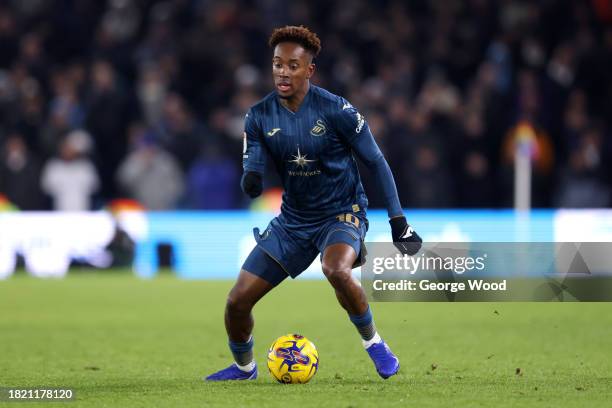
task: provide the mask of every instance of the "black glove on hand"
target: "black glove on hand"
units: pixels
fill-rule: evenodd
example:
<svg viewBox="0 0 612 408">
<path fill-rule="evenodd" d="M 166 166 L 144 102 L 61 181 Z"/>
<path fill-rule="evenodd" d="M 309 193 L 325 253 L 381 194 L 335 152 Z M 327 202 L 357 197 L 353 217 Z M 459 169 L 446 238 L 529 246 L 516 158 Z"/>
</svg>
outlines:
<svg viewBox="0 0 612 408">
<path fill-rule="evenodd" d="M 254 172 L 247 172 L 243 174 L 241 181 L 241 187 L 244 193 L 248 195 L 252 198 L 259 196 L 262 193 L 263 187 L 262 175 Z"/>
<path fill-rule="evenodd" d="M 405 216 L 390 218 L 389 222 L 391 226 L 394 245 L 404 254 L 413 255 L 418 252 L 422 245 L 422 239 L 407 222 Z"/>
</svg>

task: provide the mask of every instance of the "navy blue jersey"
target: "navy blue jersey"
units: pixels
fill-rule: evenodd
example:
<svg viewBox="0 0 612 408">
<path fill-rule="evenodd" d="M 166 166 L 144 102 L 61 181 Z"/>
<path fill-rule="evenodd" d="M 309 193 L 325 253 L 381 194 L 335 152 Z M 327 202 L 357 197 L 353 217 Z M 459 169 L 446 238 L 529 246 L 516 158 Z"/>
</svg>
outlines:
<svg viewBox="0 0 612 408">
<path fill-rule="evenodd" d="M 284 190 L 281 212 L 288 220 L 298 222 L 313 222 L 345 212 L 355 212 L 366 209 L 368 202 L 360 178 L 354 153 L 371 169 L 376 173 L 386 199 L 389 216 L 402 215 L 394 181 L 388 166 L 376 144 L 364 118 L 347 100 L 311 84 L 297 112 L 292 112 L 281 104 L 275 91 L 250 108 L 245 121 L 245 141 L 243 156 L 243 167 L 245 171 L 252 171 L 263 174 L 267 157 L 272 160 L 281 178 Z"/>
</svg>

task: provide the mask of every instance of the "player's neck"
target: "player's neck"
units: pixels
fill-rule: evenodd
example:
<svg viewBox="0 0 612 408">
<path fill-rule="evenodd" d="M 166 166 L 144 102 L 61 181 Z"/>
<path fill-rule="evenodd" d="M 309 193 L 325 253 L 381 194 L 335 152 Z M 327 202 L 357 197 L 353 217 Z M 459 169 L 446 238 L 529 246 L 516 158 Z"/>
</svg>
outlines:
<svg viewBox="0 0 612 408">
<path fill-rule="evenodd" d="M 297 112 L 303 101 L 310 88 L 309 80 L 307 81 L 305 87 L 297 92 L 289 98 L 279 98 L 281 104 L 294 113 Z"/>
</svg>

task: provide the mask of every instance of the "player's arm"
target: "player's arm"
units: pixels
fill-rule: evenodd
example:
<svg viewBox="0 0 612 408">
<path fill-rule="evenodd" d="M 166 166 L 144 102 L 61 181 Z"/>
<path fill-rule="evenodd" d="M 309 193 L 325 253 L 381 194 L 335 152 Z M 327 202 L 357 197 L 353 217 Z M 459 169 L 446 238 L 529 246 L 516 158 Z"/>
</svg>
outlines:
<svg viewBox="0 0 612 408">
<path fill-rule="evenodd" d="M 367 123 L 362 115 L 353 107 L 345 103 L 342 110 L 337 114 L 335 119 L 341 133 L 357 156 L 373 174 L 381 189 L 388 214 L 394 244 L 404 253 L 413 255 L 420 249 L 422 241 L 420 237 L 407 222 L 402 210 L 392 172 L 387 162 L 375 141 Z"/>
<path fill-rule="evenodd" d="M 241 187 L 244 193 L 248 195 L 252 198 L 259 196 L 262 192 L 263 188 L 263 176 L 265 167 L 266 155 L 265 147 L 262 141 L 260 128 L 252 111 L 249 111 L 245 118 L 245 129 L 243 143 L 243 174 L 241 180 Z"/>
</svg>

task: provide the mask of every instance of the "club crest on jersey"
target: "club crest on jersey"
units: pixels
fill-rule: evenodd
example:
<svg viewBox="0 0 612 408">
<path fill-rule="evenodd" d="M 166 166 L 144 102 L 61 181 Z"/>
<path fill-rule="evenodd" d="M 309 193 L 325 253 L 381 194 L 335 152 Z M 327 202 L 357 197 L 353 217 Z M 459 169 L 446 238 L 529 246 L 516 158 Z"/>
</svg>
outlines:
<svg viewBox="0 0 612 408">
<path fill-rule="evenodd" d="M 313 136 L 321 136 L 325 134 L 326 132 L 326 127 L 324 123 L 321 119 L 318 119 L 313 127 L 309 133 Z"/>
</svg>

